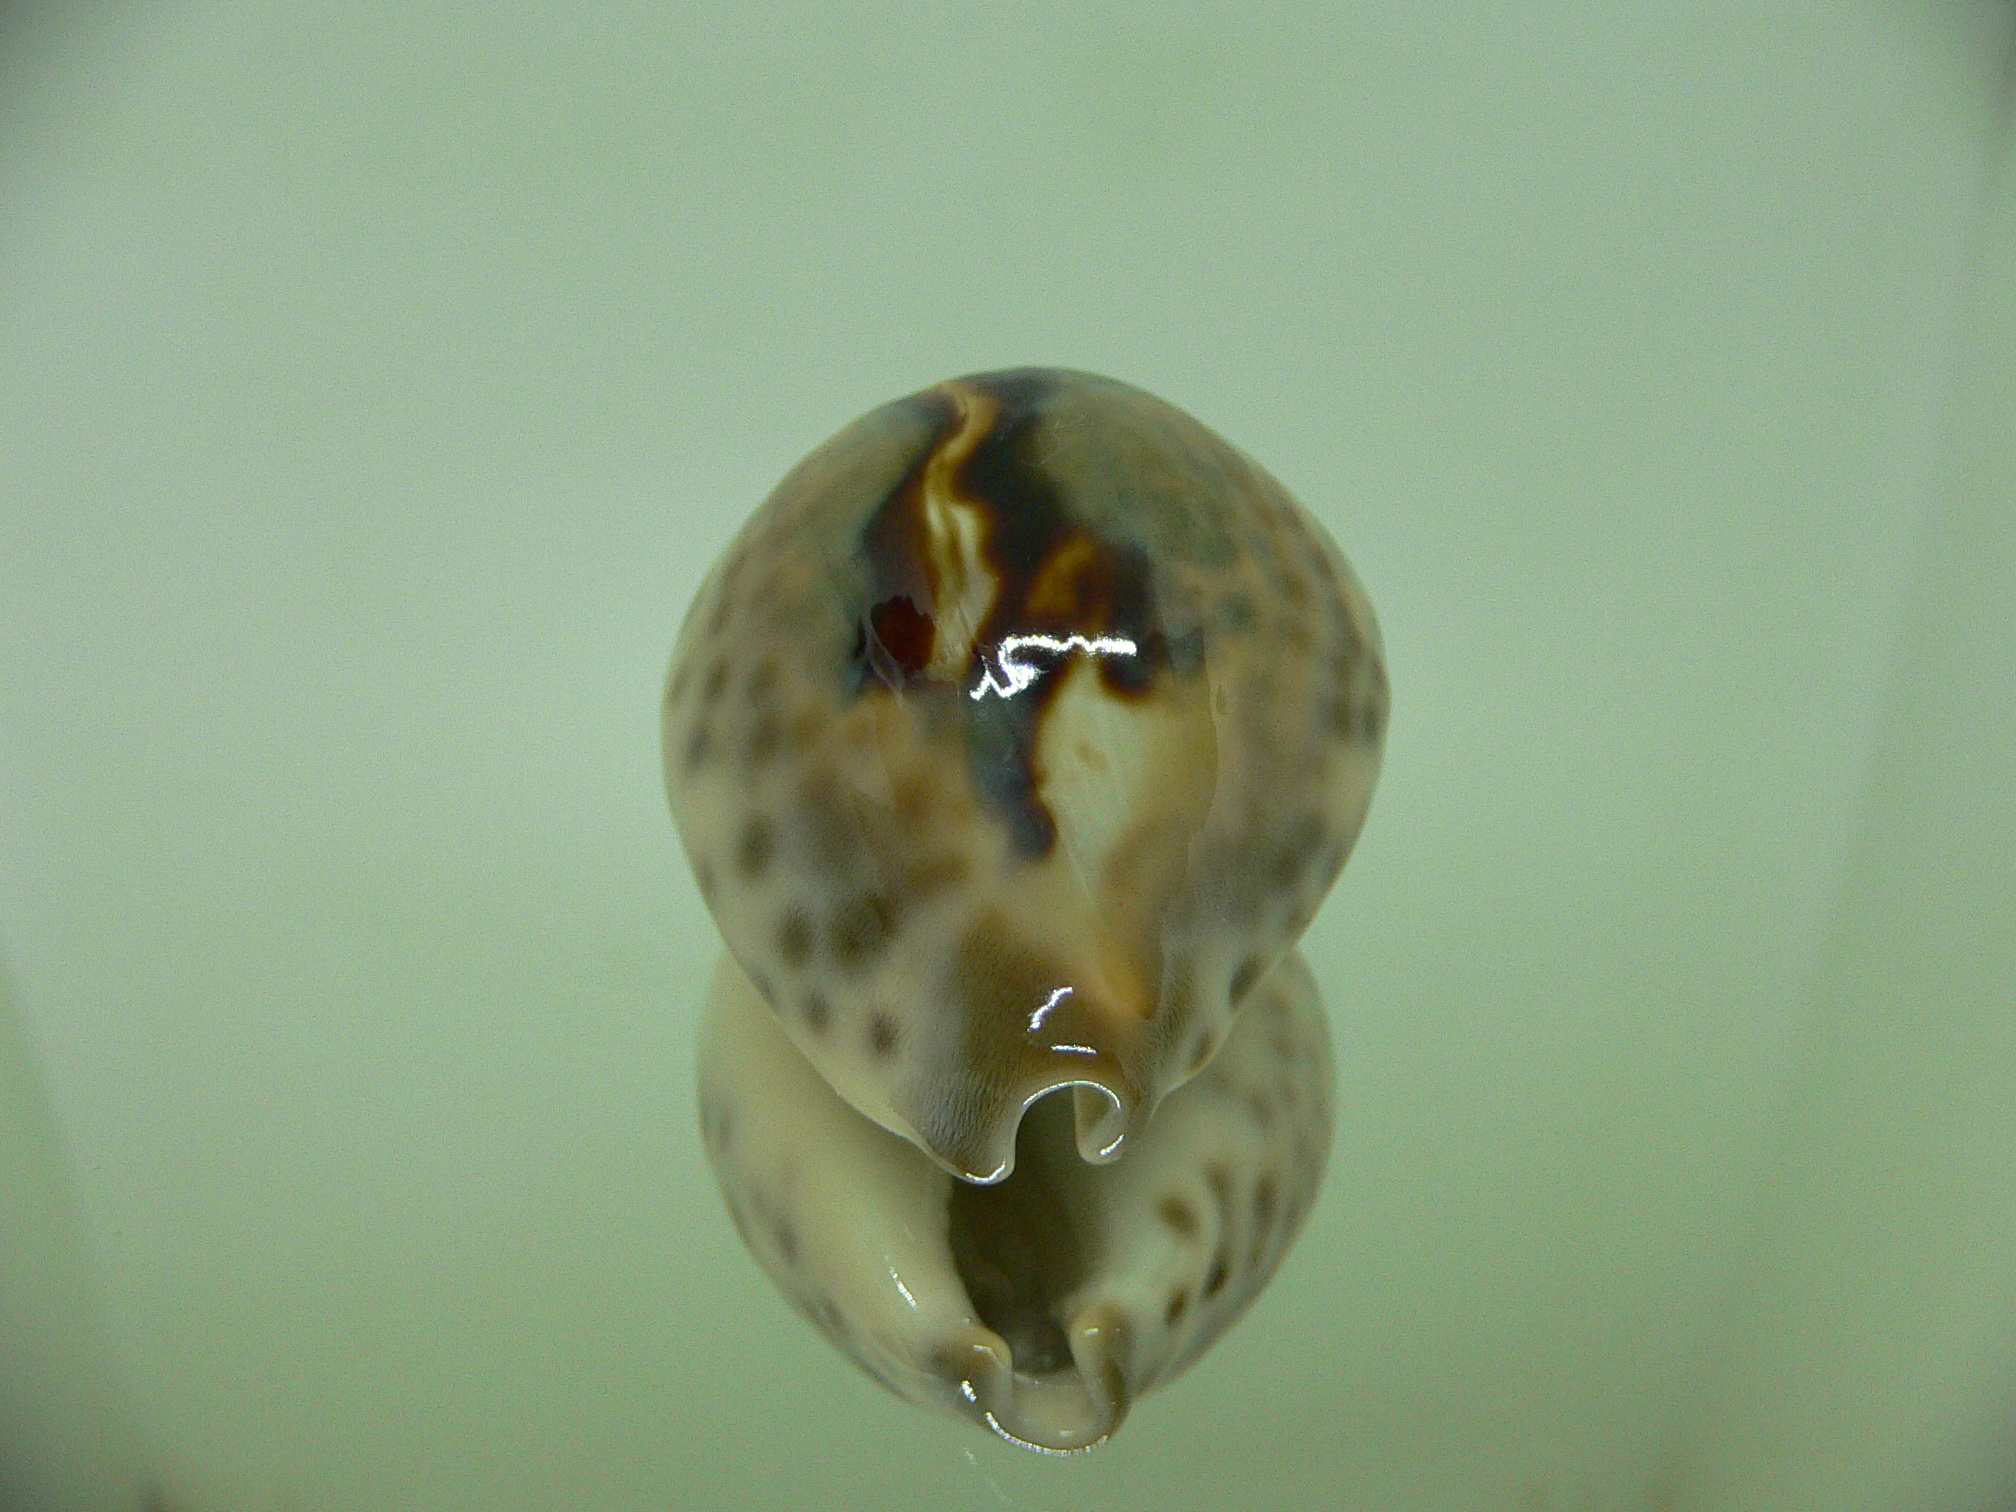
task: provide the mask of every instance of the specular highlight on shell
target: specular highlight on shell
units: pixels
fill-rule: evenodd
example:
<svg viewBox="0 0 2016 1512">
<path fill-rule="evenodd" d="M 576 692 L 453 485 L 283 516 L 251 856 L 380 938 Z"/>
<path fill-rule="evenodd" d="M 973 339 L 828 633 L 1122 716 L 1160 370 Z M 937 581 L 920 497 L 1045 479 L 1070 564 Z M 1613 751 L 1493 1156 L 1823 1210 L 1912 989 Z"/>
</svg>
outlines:
<svg viewBox="0 0 2016 1512">
<path fill-rule="evenodd" d="M 663 708 L 667 783 L 682 841 L 729 948 L 702 1027 L 701 1094 L 708 1154 L 745 1240 L 783 1290 L 866 1371 L 908 1398 L 963 1414 L 1033 1449 L 1087 1448 L 1113 1432 L 1131 1401 L 1196 1358 L 1270 1275 L 1312 1200 L 1331 1137 L 1330 1063 L 1321 1003 L 1292 948 L 1349 854 L 1371 800 L 1389 697 L 1371 606 L 1327 535 L 1259 466 L 1175 408 L 1114 380 L 1055 370 L 1019 370 L 954 380 L 869 413 L 808 456 L 753 516 L 702 585 L 679 637 Z M 895 1234 L 917 1240 L 899 1267 Z"/>
</svg>

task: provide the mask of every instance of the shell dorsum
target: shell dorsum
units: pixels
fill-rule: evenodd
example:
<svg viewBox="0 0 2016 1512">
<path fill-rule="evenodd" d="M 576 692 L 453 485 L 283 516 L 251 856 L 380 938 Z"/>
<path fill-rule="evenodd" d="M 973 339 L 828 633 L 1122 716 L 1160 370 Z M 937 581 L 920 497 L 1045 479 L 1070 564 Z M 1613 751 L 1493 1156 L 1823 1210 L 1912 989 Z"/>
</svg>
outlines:
<svg viewBox="0 0 2016 1512">
<path fill-rule="evenodd" d="M 664 702 L 664 758 L 673 812 L 690 860 L 753 1002 L 826 1093 L 950 1182 L 1002 1184 L 1026 1152 L 1065 1140 L 1079 1164 L 1136 1168 L 1167 1119 L 1155 1110 L 1219 1056 L 1247 1004 L 1281 965 L 1351 851 L 1372 794 L 1389 698 L 1370 604 L 1327 535 L 1259 466 L 1179 410 L 1124 384 L 1075 372 L 1020 370 L 954 380 L 869 413 L 805 458 L 750 519 L 702 585 L 681 632 Z M 1056 1206 L 948 1198 L 947 1220 L 1041 1225 Z M 1046 1358 L 1078 1360 L 1078 1323 L 1056 1319 Z"/>
</svg>

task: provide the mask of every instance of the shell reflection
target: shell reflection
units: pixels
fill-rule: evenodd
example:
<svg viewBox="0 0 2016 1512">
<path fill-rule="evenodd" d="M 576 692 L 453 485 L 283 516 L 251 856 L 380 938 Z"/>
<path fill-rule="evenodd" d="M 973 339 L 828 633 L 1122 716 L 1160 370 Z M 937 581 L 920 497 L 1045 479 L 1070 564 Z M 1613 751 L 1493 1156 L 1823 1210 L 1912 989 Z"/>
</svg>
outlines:
<svg viewBox="0 0 2016 1512">
<path fill-rule="evenodd" d="M 1211 1065 L 1162 1102 L 1149 1133 L 1120 1161 L 1093 1167 L 1078 1157 L 1067 1103 L 1054 1096 L 1036 1101 L 1022 1120 L 1014 1174 L 994 1186 L 958 1181 L 909 1143 L 859 1116 L 816 1075 L 732 960 L 722 960 L 703 1022 L 700 1079 L 704 1142 L 743 1239 L 788 1298 L 861 1368 L 905 1398 L 979 1420 L 1016 1442 L 1052 1451 L 1091 1447 L 1112 1433 L 1135 1398 L 1181 1371 L 1233 1322 L 1273 1272 L 1313 1200 L 1331 1138 L 1333 1073 L 1323 1012 L 1307 969 L 1294 952 L 1259 986 Z"/>
<path fill-rule="evenodd" d="M 1311 1201 L 1330 1139 L 1330 1063 L 1320 1002 L 1292 947 L 1356 841 L 1377 771 L 1388 693 L 1372 609 L 1329 539 L 1266 473 L 1181 412 L 1127 386 L 1081 374 L 1027 370 L 956 380 L 868 414 L 799 464 L 743 530 L 696 597 L 675 656 L 665 704 L 665 762 L 675 821 L 729 947 L 702 1030 L 702 1098 L 709 1152 L 745 1240 L 779 1284 L 864 1369 L 906 1397 L 972 1416 L 1028 1447 L 1065 1451 L 1101 1442 L 1140 1393 L 1179 1370 L 1237 1315 L 1278 1261 Z"/>
</svg>

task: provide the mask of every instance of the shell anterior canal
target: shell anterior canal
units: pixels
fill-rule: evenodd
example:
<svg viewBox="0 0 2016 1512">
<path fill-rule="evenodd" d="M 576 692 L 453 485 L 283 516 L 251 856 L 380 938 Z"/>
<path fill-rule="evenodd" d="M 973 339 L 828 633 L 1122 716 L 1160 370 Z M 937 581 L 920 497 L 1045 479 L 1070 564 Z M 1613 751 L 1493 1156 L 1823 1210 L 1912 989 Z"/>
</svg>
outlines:
<svg viewBox="0 0 2016 1512">
<path fill-rule="evenodd" d="M 1070 1099 L 1053 1093 L 1032 1103 L 1021 1120 L 1013 1173 L 991 1186 L 955 1180 L 949 1203 L 948 1236 L 953 1262 L 980 1319 L 1009 1345 L 1017 1374 L 1040 1375 L 1066 1370 L 1074 1364 L 1061 1309 L 1088 1269 L 1082 1226 L 1070 1197 L 1074 1169 L 1082 1166 L 1075 1143 Z"/>
</svg>

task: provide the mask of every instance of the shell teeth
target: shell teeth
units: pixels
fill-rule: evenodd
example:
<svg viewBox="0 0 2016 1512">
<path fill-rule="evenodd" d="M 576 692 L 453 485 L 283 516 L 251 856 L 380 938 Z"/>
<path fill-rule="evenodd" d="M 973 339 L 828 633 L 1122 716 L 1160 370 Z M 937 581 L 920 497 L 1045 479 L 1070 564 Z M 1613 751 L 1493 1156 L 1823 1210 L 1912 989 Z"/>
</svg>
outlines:
<svg viewBox="0 0 2016 1512">
<path fill-rule="evenodd" d="M 1236 1319 L 1280 1261 L 1314 1195 L 1331 1134 L 1330 1062 L 1322 1012 L 1306 967 L 1293 955 L 1250 993 L 1255 1000 L 1210 1068 L 1165 1101 L 1118 1162 L 1094 1168 L 1077 1151 L 1076 1107 L 1056 1097 L 1030 1105 L 1020 1131 L 1021 1162 L 1012 1180 L 987 1187 L 951 1180 L 918 1149 L 863 1119 L 821 1082 L 733 963 L 724 961 L 702 1025 L 702 1137 L 746 1242 L 776 1282 L 863 1370 L 908 1399 L 980 1422 L 1011 1442 L 1046 1452 L 1078 1452 L 1110 1436 L 1140 1394 L 1174 1375 Z"/>
<path fill-rule="evenodd" d="M 1131 1121 L 1129 1111 L 1111 1091 L 1102 1086 L 1081 1083 L 1073 1086 L 1074 1128 L 1079 1155 L 1089 1164 L 1100 1165 L 1108 1164 L 1120 1158 Z"/>
<path fill-rule="evenodd" d="M 1111 1307 L 1097 1307 L 1075 1320 L 1068 1334 L 1074 1363 L 1071 1369 L 1039 1375 L 1016 1372 L 993 1383 L 998 1394 L 991 1400 L 983 1398 L 985 1422 L 1001 1437 L 1021 1447 L 1054 1454 L 1080 1453 L 1103 1444 L 1122 1423 L 1129 1404 L 1129 1389 L 1122 1363 L 1127 1343 L 1126 1321 Z"/>
<path fill-rule="evenodd" d="M 1130 1406 L 1130 1394 L 1124 1365 L 1129 1345 L 1129 1324 L 1116 1308 L 1103 1305 L 1088 1310 L 1075 1321 L 1071 1330 L 1072 1351 L 1079 1375 L 1103 1424 L 1102 1438 L 1117 1429 Z"/>
</svg>

